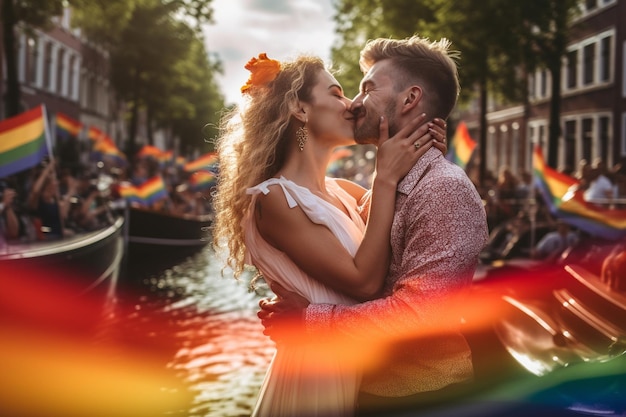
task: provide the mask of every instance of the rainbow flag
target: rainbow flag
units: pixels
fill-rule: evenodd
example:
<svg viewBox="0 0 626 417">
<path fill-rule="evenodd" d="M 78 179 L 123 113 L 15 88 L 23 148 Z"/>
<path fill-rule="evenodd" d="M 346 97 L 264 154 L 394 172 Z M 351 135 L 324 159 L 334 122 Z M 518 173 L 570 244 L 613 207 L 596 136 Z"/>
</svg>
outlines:
<svg viewBox="0 0 626 417">
<path fill-rule="evenodd" d="M 173 161 L 173 151 L 164 151 L 155 146 L 146 144 L 140 150 L 137 154 L 138 157 L 143 157 L 152 158 L 158 162 L 161 167 L 162 167 Z"/>
<path fill-rule="evenodd" d="M 37 164 L 49 153 L 48 148 L 45 107 L 41 104 L 40 106 L 0 122 L 0 177 L 6 177 L 34 166 Z"/>
<path fill-rule="evenodd" d="M 451 146 L 445 158 L 464 169 L 465 169 L 471 158 L 474 150 L 477 144 L 470 136 L 465 123 L 462 120 L 457 127 Z"/>
<path fill-rule="evenodd" d="M 127 163 L 125 154 L 119 150 L 115 144 L 112 139 L 105 134 L 102 134 L 99 140 L 94 143 L 92 157 L 97 160 L 102 160 L 106 158 L 110 159 L 114 162 L 120 165 L 124 165 Z"/>
<path fill-rule="evenodd" d="M 170 150 L 161 152 L 161 154 L 157 156 L 157 160 L 158 160 L 161 166 L 167 165 L 168 163 L 172 162 L 173 158 L 173 151 Z"/>
<path fill-rule="evenodd" d="M 56 112 L 55 118 L 56 134 L 60 137 L 65 140 L 69 139 L 70 137 L 74 138 L 78 137 L 83 127 L 83 124 L 69 117 L 62 113 Z"/>
<path fill-rule="evenodd" d="M 187 162 L 186 158 L 182 156 L 176 156 L 174 163 L 176 167 L 183 168 L 184 166 Z"/>
<path fill-rule="evenodd" d="M 137 156 L 140 157 L 153 157 L 156 159 L 164 152 L 156 146 L 146 144 L 138 151 Z"/>
<path fill-rule="evenodd" d="M 92 141 L 96 142 L 104 138 L 108 136 L 102 131 L 96 127 L 91 126 L 88 130 L 88 136 Z"/>
<path fill-rule="evenodd" d="M 120 195 L 125 198 L 130 202 L 135 202 L 144 206 L 148 206 L 158 201 L 167 197 L 168 193 L 161 175 L 157 175 L 134 187 L 132 184 L 128 183 L 121 184 L 119 188 Z"/>
<path fill-rule="evenodd" d="M 200 170 L 209 170 L 213 171 L 216 167 L 218 161 L 217 154 L 213 153 L 208 153 L 203 155 L 195 160 L 187 163 L 184 166 L 184 171 L 189 172 L 194 172 Z"/>
<path fill-rule="evenodd" d="M 553 215 L 567 223 L 591 235 L 611 240 L 617 240 L 626 237 L 626 209 L 615 209 L 604 207 L 585 201 L 581 192 L 576 192 L 575 186 L 579 184 L 578 180 L 553 169 L 546 164 L 540 146 L 535 146 L 533 153 L 533 165 L 534 183 Z"/>
<path fill-rule="evenodd" d="M 353 156 L 353 150 L 349 148 L 336 148 L 332 154 L 328 164 L 326 172 L 329 174 L 333 174 L 343 165 L 339 162 L 344 159 Z"/>
<path fill-rule="evenodd" d="M 217 180 L 216 176 L 213 172 L 200 170 L 202 171 L 197 171 L 192 174 L 189 179 L 189 182 L 193 191 L 198 191 L 208 189 L 214 186 Z"/>
</svg>

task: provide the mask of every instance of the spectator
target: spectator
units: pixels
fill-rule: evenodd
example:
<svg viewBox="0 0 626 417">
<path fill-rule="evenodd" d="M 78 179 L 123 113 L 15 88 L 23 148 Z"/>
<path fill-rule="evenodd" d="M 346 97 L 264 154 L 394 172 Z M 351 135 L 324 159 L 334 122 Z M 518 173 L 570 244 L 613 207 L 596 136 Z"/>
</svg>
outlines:
<svg viewBox="0 0 626 417">
<path fill-rule="evenodd" d="M 575 232 L 571 230 L 570 226 L 566 223 L 562 221 L 557 221 L 556 230 L 548 233 L 539 241 L 533 253 L 533 258 L 544 260 L 550 262 L 554 261 L 569 247 L 577 243 L 578 241 L 578 237 Z"/>
<path fill-rule="evenodd" d="M 68 193 L 62 198 L 60 198 L 58 183 L 55 175 L 54 162 L 50 161 L 41 171 L 34 183 L 27 200 L 27 208 L 34 217 L 35 224 L 38 238 L 42 240 L 55 239 L 63 237 L 65 233 L 63 224 L 67 218 L 71 204 L 70 198 L 75 192 L 75 182 L 69 183 Z"/>
<path fill-rule="evenodd" d="M 1 218 L 0 221 L 0 227 L 2 231 L 2 241 L 17 239 L 20 235 L 21 224 L 14 207 L 14 201 L 17 194 L 15 190 L 11 188 L 5 188 L 1 194 L 0 211 Z"/>
<path fill-rule="evenodd" d="M 600 163 L 592 168 L 589 179 L 589 186 L 586 190 L 583 195 L 584 200 L 590 202 L 598 204 L 610 204 L 616 196 L 616 188 L 608 176 L 605 168 Z"/>
</svg>

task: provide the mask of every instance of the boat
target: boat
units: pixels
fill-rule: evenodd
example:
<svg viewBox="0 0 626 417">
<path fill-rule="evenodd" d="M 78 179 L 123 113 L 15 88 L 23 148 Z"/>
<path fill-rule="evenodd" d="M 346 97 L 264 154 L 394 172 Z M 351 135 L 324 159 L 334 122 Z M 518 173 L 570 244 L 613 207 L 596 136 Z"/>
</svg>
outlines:
<svg viewBox="0 0 626 417">
<path fill-rule="evenodd" d="M 149 255 L 153 261 L 156 254 L 169 258 L 177 256 L 193 254 L 205 246 L 210 242 L 210 227 L 212 223 L 212 218 L 211 214 L 201 215 L 179 215 L 137 206 L 128 206 L 125 211 L 128 227 L 126 231 L 126 238 L 128 259 L 132 264 L 144 260 Z"/>
<path fill-rule="evenodd" d="M 81 233 L 56 240 L 11 243 L 0 248 L 0 280 L 3 289 L 0 293 L 0 311 L 17 318 L 47 322 L 53 321 L 57 324 L 91 325 L 105 314 L 106 304 L 114 297 L 123 257 L 123 240 L 124 218 L 120 216 L 114 219 L 110 225 L 94 231 Z"/>
</svg>

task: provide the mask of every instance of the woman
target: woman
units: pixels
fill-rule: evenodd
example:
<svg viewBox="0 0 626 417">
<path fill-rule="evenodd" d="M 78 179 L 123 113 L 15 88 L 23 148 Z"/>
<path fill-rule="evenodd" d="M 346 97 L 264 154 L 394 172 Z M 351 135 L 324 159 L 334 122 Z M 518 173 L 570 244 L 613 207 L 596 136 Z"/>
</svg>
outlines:
<svg viewBox="0 0 626 417">
<path fill-rule="evenodd" d="M 229 264 L 238 276 L 247 264 L 255 266 L 266 281 L 276 282 L 316 303 L 354 303 L 375 297 L 382 288 L 389 261 L 389 236 L 394 209 L 396 185 L 433 142 L 428 124 L 418 127 L 425 120 L 423 115 L 388 140 L 386 120 L 381 120 L 381 139 L 369 207 L 361 208 L 366 190 L 351 182 L 325 177 L 326 168 L 334 148 L 353 144 L 354 117 L 350 110 L 351 101 L 343 95 L 342 88 L 318 57 L 300 57 L 290 62 L 277 62 L 262 54 L 245 65 L 252 73 L 248 82 L 241 90 L 249 98 L 244 109 L 228 118 L 216 146 L 220 163 L 220 173 L 215 201 L 216 222 L 213 234 L 216 248 L 227 242 Z M 353 415 L 359 382 L 359 373 L 340 358 L 326 355 L 319 350 L 320 345 L 294 342 L 279 345 L 265 380 L 254 412 L 254 416 L 335 415 Z"/>
</svg>

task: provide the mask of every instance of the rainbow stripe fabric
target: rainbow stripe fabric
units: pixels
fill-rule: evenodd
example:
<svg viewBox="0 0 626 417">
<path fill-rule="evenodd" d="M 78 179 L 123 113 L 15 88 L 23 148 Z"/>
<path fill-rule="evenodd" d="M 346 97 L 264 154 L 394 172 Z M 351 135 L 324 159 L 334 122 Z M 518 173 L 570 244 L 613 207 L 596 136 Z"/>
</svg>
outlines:
<svg viewBox="0 0 626 417">
<path fill-rule="evenodd" d="M 91 126 L 88 130 L 88 136 L 92 141 L 96 142 L 106 137 L 106 134 L 101 130 L 96 127 Z"/>
<path fill-rule="evenodd" d="M 466 124 L 462 120 L 457 127 L 453 140 L 447 155 L 446 154 L 446 159 L 465 169 L 470 160 L 477 145 L 476 141 L 473 140 L 469 134 Z"/>
<path fill-rule="evenodd" d="M 155 146 L 146 144 L 141 148 L 137 154 L 138 157 L 143 158 L 151 158 L 157 161 L 160 166 L 164 166 L 172 162 L 173 162 L 173 151 L 169 150 L 168 151 L 164 151 L 159 148 Z"/>
<path fill-rule="evenodd" d="M 197 171 L 192 174 L 189 179 L 190 186 L 193 191 L 198 191 L 208 189 L 214 186 L 217 180 L 216 176 L 213 172 L 200 170 L 202 171 Z"/>
<path fill-rule="evenodd" d="M 6 177 L 21 171 L 31 168 L 40 162 L 48 153 L 45 107 L 43 105 L 2 121 L 0 123 L 0 177 Z"/>
<path fill-rule="evenodd" d="M 118 149 L 114 142 L 107 134 L 95 127 L 90 127 L 88 133 L 89 138 L 93 141 L 92 155 L 92 159 L 99 160 L 108 159 L 119 165 L 125 165 L 127 162 L 126 155 Z"/>
<path fill-rule="evenodd" d="M 119 188 L 120 195 L 125 198 L 130 202 L 135 202 L 144 206 L 148 206 L 168 196 L 167 190 L 164 182 L 161 176 L 157 175 L 147 180 L 138 186 L 134 186 L 129 183 L 121 184 Z"/>
<path fill-rule="evenodd" d="M 189 162 L 184 165 L 184 171 L 189 172 L 194 172 L 200 170 L 211 170 L 215 169 L 216 165 L 217 165 L 218 159 L 216 154 L 211 152 L 203 155 L 193 161 Z"/>
<path fill-rule="evenodd" d="M 326 171 L 329 174 L 333 175 L 339 170 L 342 164 L 339 162 L 346 158 L 352 157 L 354 153 L 352 149 L 343 147 L 342 148 L 338 148 L 334 150 L 332 154 L 328 165 Z"/>
<path fill-rule="evenodd" d="M 55 118 L 56 134 L 60 137 L 65 140 L 70 138 L 70 137 L 74 138 L 78 137 L 84 125 L 78 121 L 77 121 L 62 113 L 56 112 Z"/>
<path fill-rule="evenodd" d="M 578 180 L 553 169 L 546 164 L 540 147 L 536 146 L 533 153 L 533 166 L 534 182 L 551 212 L 554 216 L 575 227 L 593 236 L 611 240 L 617 240 L 626 238 L 626 210 L 604 207 L 585 201 L 581 192 L 575 192 L 575 186 L 579 184 Z"/>
<path fill-rule="evenodd" d="M 162 150 L 155 146 L 146 144 L 146 145 L 142 146 L 142 147 L 137 154 L 138 157 L 154 157 L 156 160 L 163 152 Z"/>
</svg>

